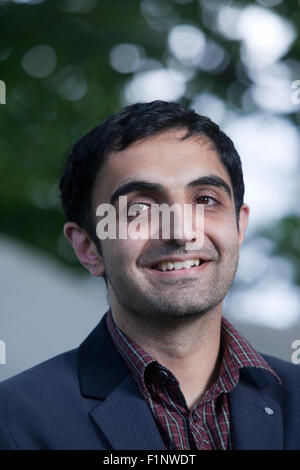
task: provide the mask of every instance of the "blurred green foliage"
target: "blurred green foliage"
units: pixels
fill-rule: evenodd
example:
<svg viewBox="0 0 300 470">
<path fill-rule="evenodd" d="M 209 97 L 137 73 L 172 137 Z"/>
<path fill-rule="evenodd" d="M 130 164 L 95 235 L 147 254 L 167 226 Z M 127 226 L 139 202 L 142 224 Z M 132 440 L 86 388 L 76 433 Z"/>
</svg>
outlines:
<svg viewBox="0 0 300 470">
<path fill-rule="evenodd" d="M 0 1 L 0 79 L 6 82 L 6 105 L 1 105 L 0 156 L 0 230 L 5 234 L 47 251 L 68 265 L 78 267 L 72 251 L 62 235 L 63 216 L 58 197 L 58 183 L 66 153 L 73 143 L 109 114 L 117 111 L 125 104 L 122 91 L 133 73 L 119 73 L 110 64 L 110 52 L 114 46 L 123 43 L 137 44 L 142 47 L 146 56 L 166 65 L 170 55 L 167 46 L 167 33 L 174 24 L 186 23 L 199 26 L 208 38 L 215 40 L 226 50 L 230 59 L 224 69 L 199 72 L 188 82 L 186 92 L 181 101 L 187 105 L 198 92 L 206 90 L 224 99 L 230 109 L 242 111 L 242 97 L 253 81 L 241 61 L 239 41 L 226 38 L 209 27 L 209 7 L 204 15 L 204 1 L 151 0 L 151 8 L 159 12 L 151 24 L 142 13 L 145 3 L 138 0 L 52 0 L 28 3 Z M 295 280 L 300 286 L 299 246 L 300 232 L 300 221 L 296 215 L 290 214 L 278 224 L 263 234 L 274 241 L 274 252 L 287 256 L 294 264 L 296 273 Z M 55 51 L 56 63 L 52 73 L 43 77 L 42 64 L 35 77 L 26 72 L 22 63 L 28 50 L 38 45 L 48 45 Z M 291 21 L 297 30 L 300 21 L 299 4 L 297 0 L 285 0 L 271 9 Z M 80 76 L 83 72 L 88 90 L 80 99 L 69 98 L 64 87 L 72 72 Z M 298 36 L 285 58 L 299 59 L 300 55 L 300 40 Z M 289 118 L 298 123 L 299 115 L 290 114 Z M 238 6 L 256 2 L 239 1 Z M 76 81 L 68 86 L 76 89 Z"/>
</svg>

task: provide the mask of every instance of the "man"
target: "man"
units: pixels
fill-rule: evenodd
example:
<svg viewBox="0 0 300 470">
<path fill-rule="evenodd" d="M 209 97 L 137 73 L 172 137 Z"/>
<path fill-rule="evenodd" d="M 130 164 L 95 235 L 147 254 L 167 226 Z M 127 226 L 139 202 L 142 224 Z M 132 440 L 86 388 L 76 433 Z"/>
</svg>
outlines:
<svg viewBox="0 0 300 470">
<path fill-rule="evenodd" d="M 0 384 L 0 449 L 300 449 L 300 407 L 297 395 L 300 385 L 300 371 L 297 366 L 273 357 L 259 354 L 222 315 L 222 302 L 235 277 L 240 251 L 248 221 L 249 209 L 243 200 L 244 186 L 240 158 L 231 140 L 210 120 L 179 104 L 157 101 L 130 106 L 108 118 L 84 137 L 72 148 L 60 184 L 62 202 L 67 221 L 63 229 L 81 263 L 94 276 L 105 277 L 110 308 L 97 326 L 79 348 L 63 353 Z M 141 225 L 153 218 L 157 206 L 191 207 L 191 211 L 179 219 L 173 216 L 169 237 L 163 237 L 160 224 L 155 237 L 104 237 L 98 226 L 104 215 L 100 208 L 109 203 L 115 210 L 117 227 L 121 226 L 121 197 L 126 196 L 126 230 L 141 215 Z M 202 243 L 197 243 L 200 225 L 196 224 L 198 209 L 204 218 Z"/>
</svg>

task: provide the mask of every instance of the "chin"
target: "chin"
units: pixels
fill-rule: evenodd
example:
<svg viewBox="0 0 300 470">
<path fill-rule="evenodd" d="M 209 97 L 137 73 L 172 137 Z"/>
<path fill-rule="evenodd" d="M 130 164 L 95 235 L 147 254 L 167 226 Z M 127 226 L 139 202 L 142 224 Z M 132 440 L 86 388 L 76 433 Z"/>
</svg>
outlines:
<svg viewBox="0 0 300 470">
<path fill-rule="evenodd" d="M 164 315 L 170 318 L 195 318 L 203 316 L 209 309 L 200 306 L 196 309 L 191 308 L 189 309 L 184 308 L 184 309 L 171 310 L 164 313 Z"/>
<path fill-rule="evenodd" d="M 146 309 L 144 304 L 143 312 L 149 316 L 153 317 L 154 315 L 160 318 L 193 318 L 200 317 L 209 311 L 213 306 L 204 305 L 200 303 L 196 305 L 187 305 L 187 303 L 179 305 L 180 304 L 172 304 L 168 303 L 152 304 L 153 305 L 149 305 Z"/>
</svg>

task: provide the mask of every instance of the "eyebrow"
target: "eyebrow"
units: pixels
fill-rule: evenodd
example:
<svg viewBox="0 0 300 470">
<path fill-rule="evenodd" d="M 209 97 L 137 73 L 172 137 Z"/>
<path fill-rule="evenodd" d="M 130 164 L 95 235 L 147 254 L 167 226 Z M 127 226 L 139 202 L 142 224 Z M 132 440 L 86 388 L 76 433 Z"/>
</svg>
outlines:
<svg viewBox="0 0 300 470">
<path fill-rule="evenodd" d="M 216 175 L 211 175 L 207 176 L 204 176 L 197 179 L 191 182 L 186 186 L 191 187 L 208 185 L 217 187 L 225 191 L 231 199 L 232 197 L 232 193 L 229 185 L 220 177 Z"/>
<path fill-rule="evenodd" d="M 129 181 L 124 183 L 118 188 L 114 191 L 110 199 L 110 204 L 114 204 L 119 197 L 126 195 L 132 192 L 139 191 L 149 191 L 163 193 L 165 190 L 164 186 L 158 183 L 153 183 L 140 180 L 135 180 L 133 181 Z M 199 186 L 204 186 L 208 185 L 217 187 L 225 191 L 231 199 L 232 195 L 230 187 L 222 178 L 216 175 L 209 175 L 200 177 L 194 180 L 187 185 L 188 188 Z"/>
</svg>

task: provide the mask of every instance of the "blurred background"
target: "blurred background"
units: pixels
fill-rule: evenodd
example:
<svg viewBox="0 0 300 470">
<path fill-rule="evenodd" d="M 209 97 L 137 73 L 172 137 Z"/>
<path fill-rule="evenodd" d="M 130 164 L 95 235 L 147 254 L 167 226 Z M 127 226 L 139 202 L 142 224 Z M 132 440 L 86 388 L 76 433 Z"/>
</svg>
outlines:
<svg viewBox="0 0 300 470">
<path fill-rule="evenodd" d="M 300 92 L 300 2 L 295 0 L 220 1 L 216 0 L 20 0 L 16 1 L 0 0 L 0 79 L 6 83 L 6 104 L 0 104 L 0 339 L 5 344 L 6 364 L 0 364 L 0 381 L 59 353 L 79 345 L 107 310 L 105 281 L 93 277 L 80 266 L 62 233 L 64 219 L 58 196 L 58 184 L 65 156 L 72 144 L 108 115 L 133 102 L 160 99 L 181 101 L 217 122 L 233 140 L 242 158 L 246 189 L 245 200 L 251 207 L 250 224 L 241 254 L 237 277 L 224 305 L 225 316 L 261 351 L 291 360 L 293 340 L 300 339 L 300 160 L 299 156 Z"/>
</svg>

